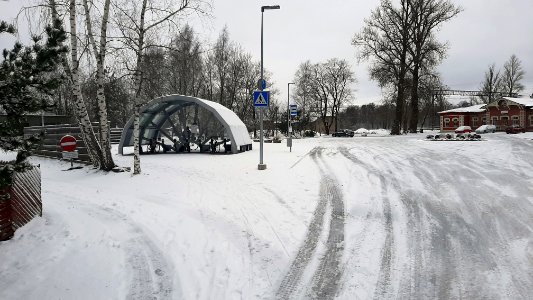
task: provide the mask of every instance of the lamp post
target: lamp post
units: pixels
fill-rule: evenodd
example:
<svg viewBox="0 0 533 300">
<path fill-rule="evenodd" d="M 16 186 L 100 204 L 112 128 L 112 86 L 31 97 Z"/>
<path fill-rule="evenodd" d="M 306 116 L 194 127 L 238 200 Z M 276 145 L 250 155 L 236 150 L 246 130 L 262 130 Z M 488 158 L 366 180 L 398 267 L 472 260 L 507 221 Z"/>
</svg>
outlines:
<svg viewBox="0 0 533 300">
<path fill-rule="evenodd" d="M 262 6 L 261 9 L 261 81 L 262 83 L 259 90 L 263 91 L 264 87 L 264 83 L 263 60 L 263 14 L 265 10 L 269 10 L 280 9 L 280 5 L 277 5 L 273 6 Z M 260 161 L 258 166 L 258 170 L 264 170 L 268 167 L 263 162 L 263 145 L 264 141 L 263 132 L 263 107 L 260 107 Z"/>
<path fill-rule="evenodd" d="M 290 86 L 291 84 L 293 85 L 296 83 L 292 83 L 293 82 L 289 83 L 288 84 L 287 103 L 287 123 L 288 121 L 287 128 L 287 132 L 288 136 L 287 141 L 287 147 L 291 148 L 290 149 L 290 152 L 292 152 L 292 139 L 290 129 L 291 128 L 290 123 L 290 99 L 289 95 L 290 91 Z"/>
</svg>

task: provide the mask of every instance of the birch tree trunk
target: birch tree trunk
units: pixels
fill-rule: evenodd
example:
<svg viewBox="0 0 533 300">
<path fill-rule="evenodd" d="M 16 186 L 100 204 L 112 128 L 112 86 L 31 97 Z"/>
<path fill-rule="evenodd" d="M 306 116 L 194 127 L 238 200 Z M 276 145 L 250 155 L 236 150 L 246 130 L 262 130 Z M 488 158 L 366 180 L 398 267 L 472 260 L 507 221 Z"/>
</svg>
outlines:
<svg viewBox="0 0 533 300">
<path fill-rule="evenodd" d="M 134 174 L 140 174 L 141 171 L 139 150 L 141 141 L 139 136 L 140 130 L 139 122 L 140 116 L 140 111 L 142 84 L 142 73 L 141 69 L 143 61 L 144 44 L 145 28 L 145 16 L 146 12 L 147 0 L 143 0 L 143 2 L 140 17 L 140 22 L 138 30 L 139 35 L 137 43 L 137 54 L 136 67 L 134 77 L 135 93 L 135 97 L 134 101 L 136 106 L 134 122 Z"/>
<path fill-rule="evenodd" d="M 79 64 L 77 42 L 76 5 L 76 0 L 70 0 L 69 13 L 70 11 L 71 51 L 71 60 L 72 66 L 70 71 L 73 89 L 73 98 L 76 111 L 76 115 L 82 136 L 87 149 L 88 154 L 93 164 L 97 168 L 101 168 L 103 159 L 100 145 L 95 135 L 81 92 L 79 76 Z"/>
<path fill-rule="evenodd" d="M 107 112 L 107 107 L 104 88 L 105 76 L 105 62 L 107 39 L 107 27 L 109 16 L 110 0 L 106 0 L 104 4 L 104 8 L 102 20 L 99 47 L 97 47 L 94 37 L 90 16 L 90 12 L 88 4 L 88 0 L 83 0 L 83 4 L 85 9 L 85 13 L 86 23 L 89 39 L 92 45 L 97 65 L 97 97 L 99 121 L 101 150 L 103 160 L 100 167 L 102 170 L 109 171 L 115 167 L 111 152 L 110 135 Z"/>
<path fill-rule="evenodd" d="M 137 175 L 141 173 L 140 160 L 140 146 L 139 137 L 140 129 L 139 125 L 140 105 L 136 105 L 135 109 L 134 122 L 134 171 L 133 175 Z"/>
</svg>

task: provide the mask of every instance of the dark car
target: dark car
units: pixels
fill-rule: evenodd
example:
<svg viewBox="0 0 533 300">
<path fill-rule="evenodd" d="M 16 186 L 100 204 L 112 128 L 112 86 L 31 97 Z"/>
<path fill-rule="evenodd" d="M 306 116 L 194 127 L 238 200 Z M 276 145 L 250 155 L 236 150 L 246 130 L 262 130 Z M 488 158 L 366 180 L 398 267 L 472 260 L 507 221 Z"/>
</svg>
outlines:
<svg viewBox="0 0 533 300">
<path fill-rule="evenodd" d="M 354 137 L 354 132 L 352 130 L 346 129 L 342 129 L 344 130 L 337 131 L 333 133 L 332 134 L 333 137 Z"/>
<path fill-rule="evenodd" d="M 525 133 L 525 128 L 524 128 L 519 125 L 513 125 L 506 128 L 506 133 L 508 134 L 512 134 L 521 133 L 519 132 Z"/>
</svg>

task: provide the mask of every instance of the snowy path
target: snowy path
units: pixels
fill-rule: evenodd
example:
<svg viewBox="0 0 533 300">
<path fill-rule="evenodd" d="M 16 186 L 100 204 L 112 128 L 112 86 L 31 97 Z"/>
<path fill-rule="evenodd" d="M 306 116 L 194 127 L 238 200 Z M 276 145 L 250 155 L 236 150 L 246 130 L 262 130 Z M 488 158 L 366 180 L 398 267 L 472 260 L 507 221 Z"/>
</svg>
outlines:
<svg viewBox="0 0 533 300">
<path fill-rule="evenodd" d="M 35 158 L 42 165 L 44 215 L 18 231 L 13 240 L 0 243 L 0 299 L 354 299 L 530 299 L 533 279 L 533 135 L 489 134 L 484 142 L 427 142 L 420 136 L 297 139 L 292 153 L 282 144 L 265 144 L 265 155 L 268 171 L 257 171 L 257 151 L 233 155 L 143 155 L 143 175 L 133 177 L 128 174 L 104 174 L 90 169 L 62 172 L 67 163 Z M 117 157 L 118 164 L 128 165 L 132 157 Z"/>
<path fill-rule="evenodd" d="M 173 268 L 164 255 L 142 229 L 138 224 L 136 224 L 125 215 L 111 208 L 93 207 L 82 205 L 83 211 L 90 214 L 100 222 L 104 222 L 110 227 L 127 226 L 129 239 L 124 242 L 122 247 L 127 257 L 128 267 L 131 273 L 131 281 L 129 290 L 126 298 L 131 299 L 171 299 L 173 290 L 171 273 Z"/>
<path fill-rule="evenodd" d="M 21 249 L 29 257 L 24 261 L 19 261 L 12 265 L 4 265 L 5 269 L 0 269 L 9 279 L 0 281 L 0 299 L 20 299 L 55 298 L 55 294 L 65 294 L 73 298 L 84 299 L 125 297 L 129 299 L 171 299 L 173 291 L 172 274 L 173 267 L 141 227 L 122 213 L 110 207 L 92 205 L 81 198 L 64 195 L 53 190 L 43 190 L 62 207 L 60 215 L 44 213 L 44 226 L 39 230 L 19 237 L 22 243 L 31 242 L 28 238 L 38 236 L 40 240 L 38 253 L 29 245 Z M 50 277 L 42 277 L 38 273 L 29 277 L 27 284 L 38 285 L 28 290 L 19 280 L 30 273 L 34 272 L 35 262 L 40 268 L 46 270 Z M 91 290 L 91 294 L 77 294 L 78 290 L 83 289 L 83 285 L 93 286 L 95 280 L 105 283 L 105 290 Z M 117 273 L 115 268 L 106 269 L 122 260 L 126 261 L 125 272 Z M 19 286 L 20 290 L 8 288 L 12 284 Z M 56 275 L 62 282 L 55 282 Z M 16 250 L 7 248 L 8 252 Z M 128 294 L 120 294 L 123 290 Z M 59 284 L 65 291 L 58 288 Z M 50 289 L 51 282 L 54 288 Z M 8 293 L 1 297 L 7 291 Z"/>
<path fill-rule="evenodd" d="M 310 152 L 310 156 L 319 167 L 321 176 L 320 193 L 320 199 L 309 227 L 305 240 L 292 264 L 277 293 L 276 297 L 280 299 L 287 299 L 295 296 L 294 294 L 299 292 L 301 297 L 302 292 L 307 293 L 307 296 L 313 299 L 330 299 L 334 297 L 337 291 L 340 277 L 340 264 L 343 252 L 344 236 L 344 205 L 341 192 L 337 183 L 330 175 L 330 170 L 324 169 L 328 166 L 319 166 L 322 159 L 323 148 L 317 147 Z M 326 248 L 315 271 L 313 276 L 310 290 L 306 291 L 302 282 L 302 276 L 310 264 L 312 258 L 316 251 L 318 243 L 324 227 L 326 209 L 329 204 L 331 210 L 329 229 L 326 244 Z"/>
</svg>

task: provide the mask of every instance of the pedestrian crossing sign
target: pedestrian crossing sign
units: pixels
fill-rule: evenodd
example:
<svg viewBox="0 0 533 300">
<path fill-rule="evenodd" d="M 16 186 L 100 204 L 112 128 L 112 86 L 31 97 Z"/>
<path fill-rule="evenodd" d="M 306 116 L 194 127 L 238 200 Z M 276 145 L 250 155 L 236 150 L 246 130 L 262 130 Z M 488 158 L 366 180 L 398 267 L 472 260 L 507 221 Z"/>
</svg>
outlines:
<svg viewBox="0 0 533 300">
<path fill-rule="evenodd" d="M 269 105 L 269 98 L 270 92 L 268 91 L 254 91 L 253 97 L 254 101 L 254 106 L 257 107 L 268 107 Z"/>
</svg>

